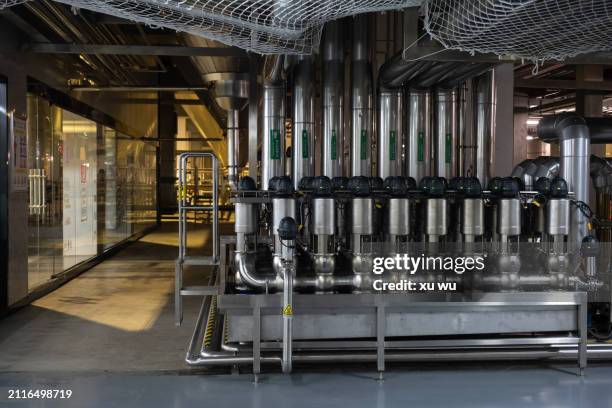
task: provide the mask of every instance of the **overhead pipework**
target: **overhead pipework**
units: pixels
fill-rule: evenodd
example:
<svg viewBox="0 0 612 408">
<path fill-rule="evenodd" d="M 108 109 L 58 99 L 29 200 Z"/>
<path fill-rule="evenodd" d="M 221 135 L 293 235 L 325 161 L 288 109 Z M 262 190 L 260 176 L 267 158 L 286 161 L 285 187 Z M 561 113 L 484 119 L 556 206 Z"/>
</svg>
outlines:
<svg viewBox="0 0 612 408">
<path fill-rule="evenodd" d="M 194 364 L 251 364 L 256 375 L 262 363 L 279 364 L 286 373 L 298 362 L 373 360 L 382 374 L 390 355 L 398 361 L 413 358 L 425 348 L 439 356 L 481 352 L 505 358 L 527 358 L 528 352 L 547 353 L 561 344 L 571 347 L 582 371 L 586 365 L 586 292 L 596 293 L 605 285 L 598 268 L 606 254 L 585 226 L 593 217 L 588 210 L 589 166 L 599 202 L 610 196 L 611 169 L 607 160 L 589 157 L 589 123 L 573 114 L 541 120 L 540 137 L 560 143 L 561 158 L 543 157 L 520 163 L 511 174 L 494 174 L 497 93 L 491 61 L 475 57 L 465 61 L 445 60 L 443 56 L 407 61 L 400 52 L 381 64 L 367 44 L 374 44 L 371 16 L 360 15 L 326 25 L 320 55 L 295 57 L 285 63 L 276 56 L 263 85 L 261 185 L 244 177 L 232 197 L 235 207 L 235 234 L 223 240 L 223 254 L 233 254 L 219 265 L 219 303 L 207 305 L 217 313 L 215 349 L 204 348 Z M 291 166 L 285 167 L 285 123 L 291 120 Z M 592 122 L 601 140 L 607 140 L 607 123 Z M 388 51 L 399 45 L 387 36 Z M 291 111 L 286 115 L 285 100 L 291 100 Z M 380 65 L 375 84 L 371 72 Z M 596 210 L 609 211 L 610 203 Z"/>
<path fill-rule="evenodd" d="M 321 49 L 322 61 L 322 144 L 321 148 L 322 154 L 321 174 L 330 178 L 342 176 L 343 157 L 344 117 L 343 111 L 344 101 L 344 44 L 343 25 L 341 21 L 335 21 L 325 25 Z"/>
<path fill-rule="evenodd" d="M 377 121 L 378 143 L 378 161 L 377 165 L 378 169 L 377 175 L 383 179 L 392 176 L 402 176 L 402 149 L 404 124 L 403 105 L 403 91 L 400 89 L 394 89 L 388 90 L 383 88 L 379 90 L 378 100 Z"/>
<path fill-rule="evenodd" d="M 297 189 L 300 181 L 305 177 L 314 177 L 315 120 L 314 104 L 315 90 L 315 83 L 312 57 L 308 56 L 298 56 L 293 68 L 293 103 L 292 156 L 292 175 L 295 189 Z"/>
<path fill-rule="evenodd" d="M 249 82 L 247 77 L 243 74 L 231 73 L 213 73 L 204 76 L 204 80 L 213 84 L 213 94 L 218 105 L 227 112 L 226 138 L 227 156 L 227 164 L 228 184 L 232 190 L 236 190 L 238 181 L 238 176 L 240 171 L 239 162 L 239 150 L 240 144 L 239 140 L 240 132 L 239 113 L 248 103 Z"/>
<path fill-rule="evenodd" d="M 352 114 L 351 121 L 351 176 L 371 176 L 371 141 L 373 137 L 373 88 L 372 69 L 369 57 L 369 48 L 368 44 L 371 33 L 370 15 L 363 14 L 355 17 L 353 21 L 353 32 L 351 70 L 351 110 Z"/>
<path fill-rule="evenodd" d="M 264 83 L 263 96 L 263 121 L 261 175 L 261 185 L 263 190 L 268 190 L 270 180 L 274 177 L 285 176 L 285 102 L 286 86 L 285 82 L 282 78 L 282 71 L 284 60 L 283 56 L 277 56 L 270 74 Z"/>
</svg>

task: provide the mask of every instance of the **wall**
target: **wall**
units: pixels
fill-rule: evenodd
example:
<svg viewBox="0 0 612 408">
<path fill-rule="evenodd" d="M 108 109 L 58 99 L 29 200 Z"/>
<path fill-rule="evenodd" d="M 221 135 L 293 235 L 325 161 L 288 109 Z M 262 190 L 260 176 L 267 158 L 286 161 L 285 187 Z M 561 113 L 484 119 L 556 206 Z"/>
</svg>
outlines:
<svg viewBox="0 0 612 408">
<path fill-rule="evenodd" d="M 18 115 L 25 115 L 27 111 L 27 98 L 28 78 L 35 79 L 49 86 L 62 92 L 68 93 L 65 70 L 51 59 L 42 55 L 28 55 L 0 54 L 0 74 L 7 78 L 8 84 L 8 111 L 14 110 Z M 26 296 L 28 291 L 28 194 L 24 192 L 9 192 L 8 201 L 8 232 L 9 236 L 8 255 L 8 305 L 13 304 Z M 157 104 L 143 105 L 131 105 L 126 103 L 125 99 L 134 96 L 129 94 L 117 95 L 108 95 L 79 93 L 74 95 L 91 106 L 110 116 L 127 127 L 132 135 L 137 136 L 157 137 Z M 151 94 L 145 95 L 150 98 Z"/>
</svg>

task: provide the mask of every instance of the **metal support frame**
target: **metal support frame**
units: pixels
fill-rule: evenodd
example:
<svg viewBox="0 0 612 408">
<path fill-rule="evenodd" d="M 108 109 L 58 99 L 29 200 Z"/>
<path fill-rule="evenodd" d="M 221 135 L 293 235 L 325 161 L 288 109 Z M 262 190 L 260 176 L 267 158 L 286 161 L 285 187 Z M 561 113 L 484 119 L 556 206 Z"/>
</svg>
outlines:
<svg viewBox="0 0 612 408">
<path fill-rule="evenodd" d="M 411 361 L 459 361 L 559 359 L 576 361 L 580 376 L 584 374 L 588 354 L 596 358 L 612 358 L 612 348 L 587 348 L 587 294 L 582 292 L 550 292 L 482 293 L 466 294 L 433 294 L 367 293 L 345 294 L 295 294 L 292 302 L 299 311 L 294 318 L 295 338 L 293 360 L 299 363 L 364 362 L 375 363 L 381 381 L 388 362 Z M 196 357 L 186 359 L 190 365 L 252 365 L 254 380 L 258 381 L 262 364 L 278 364 L 282 362 L 281 324 L 282 294 L 233 294 L 218 292 L 215 315 L 223 320 L 220 350 L 205 349 Z M 227 263 L 225 253 L 231 250 L 235 236 L 223 236 L 221 240 L 221 260 L 218 279 L 219 286 L 224 287 L 231 269 L 230 258 Z M 498 327 L 489 327 L 491 313 L 498 314 L 504 323 Z M 198 344 L 193 343 L 189 355 L 198 355 Z M 516 335 L 529 332 L 538 333 L 531 336 Z M 206 322 L 198 322 L 195 327 L 202 327 Z M 543 324 L 551 315 L 553 320 Z M 209 315 L 201 312 L 202 319 Z M 432 337 L 442 335 L 447 338 Z"/>
<path fill-rule="evenodd" d="M 219 215 L 219 163 L 217 157 L 211 152 L 186 152 L 179 155 L 178 184 L 179 239 L 179 253 L 175 265 L 175 322 L 177 326 L 181 325 L 183 317 L 183 309 L 182 296 L 199 296 L 219 294 L 219 286 L 183 286 L 183 269 L 185 265 L 206 266 L 218 265 L 220 260 L 220 238 L 218 221 Z M 187 161 L 191 158 L 210 158 L 212 162 L 213 177 L 212 202 L 211 206 L 192 205 L 187 202 L 186 195 L 186 183 Z M 187 256 L 187 213 L 198 211 L 212 211 L 213 215 L 212 220 L 212 255 L 204 257 Z"/>
</svg>

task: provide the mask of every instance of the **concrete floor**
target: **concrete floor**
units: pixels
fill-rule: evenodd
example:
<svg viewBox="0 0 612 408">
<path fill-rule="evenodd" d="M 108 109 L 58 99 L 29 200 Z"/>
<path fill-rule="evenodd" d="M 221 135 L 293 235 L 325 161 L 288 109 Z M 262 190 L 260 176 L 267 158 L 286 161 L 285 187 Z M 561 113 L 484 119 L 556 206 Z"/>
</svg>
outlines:
<svg viewBox="0 0 612 408">
<path fill-rule="evenodd" d="M 530 407 L 545 408 L 584 407 L 603 408 L 612 406 L 612 367 L 590 367 L 587 377 L 581 378 L 562 370 L 535 368 L 499 367 L 497 368 L 428 369 L 406 370 L 388 372 L 384 381 L 378 382 L 376 373 L 347 371 L 331 373 L 299 373 L 289 376 L 278 374 L 266 375 L 259 384 L 252 384 L 250 376 L 213 375 L 201 376 L 102 374 L 92 375 L 0 374 L 0 405 L 20 407 L 60 406 L 65 407 L 184 407 L 194 406 L 209 407 L 262 407 L 307 408 L 323 406 L 330 407 L 446 407 L 488 407 L 509 408 Z M 74 393 L 70 400 L 44 401 L 3 400 L 11 389 L 39 389 L 70 389 Z"/>
<path fill-rule="evenodd" d="M 173 325 L 173 261 L 176 256 L 176 224 L 165 223 L 162 228 L 24 309 L 0 321 L 0 406 L 149 407 L 186 406 L 261 406 L 305 407 L 320 406 L 384 407 L 388 406 L 467 407 L 612 407 L 612 366 L 590 366 L 585 377 L 577 377 L 574 365 L 549 367 L 511 363 L 495 365 L 451 365 L 391 366 L 383 382 L 379 382 L 371 366 L 296 367 L 296 373 L 288 377 L 276 373 L 263 375 L 260 384 L 253 384 L 251 375 L 214 375 L 209 371 L 191 370 L 182 362 L 201 299 L 192 299 L 185 304 L 185 324 L 178 328 Z M 72 389 L 73 395 L 70 400 L 44 401 L 8 400 L 8 389 Z M 206 247 L 208 232 L 200 228 L 190 243 L 191 249 L 202 251 Z M 192 270 L 187 278 L 193 283 L 206 279 L 206 271 Z"/>
<path fill-rule="evenodd" d="M 115 372 L 185 370 L 184 356 L 202 298 L 190 298 L 185 303 L 185 320 L 182 327 L 175 327 L 173 317 L 174 262 L 177 252 L 177 240 L 176 223 L 163 223 L 162 228 L 131 245 L 109 260 L 105 261 L 41 299 L 0 321 L 0 372 L 59 371 L 97 372 L 102 371 Z M 209 232 L 200 226 L 193 226 L 195 232 L 189 242 L 192 253 L 204 252 Z M 208 271 L 191 269 L 186 283 L 205 282 Z"/>
</svg>

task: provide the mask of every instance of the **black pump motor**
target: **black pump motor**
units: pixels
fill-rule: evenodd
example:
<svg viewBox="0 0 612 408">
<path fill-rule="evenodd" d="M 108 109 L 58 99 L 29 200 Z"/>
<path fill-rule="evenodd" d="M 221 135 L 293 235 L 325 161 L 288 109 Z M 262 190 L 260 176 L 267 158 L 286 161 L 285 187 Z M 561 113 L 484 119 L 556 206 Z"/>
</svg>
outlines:
<svg viewBox="0 0 612 408">
<path fill-rule="evenodd" d="M 426 177 L 421 180 L 420 187 L 421 191 L 428 196 L 433 197 L 440 197 L 446 195 L 447 185 L 447 180 L 443 177 Z"/>
<path fill-rule="evenodd" d="M 371 194 L 371 190 L 370 183 L 368 177 L 362 176 L 355 176 L 350 179 L 348 187 L 349 187 L 351 193 L 356 196 L 361 197 L 369 196 Z"/>
</svg>

